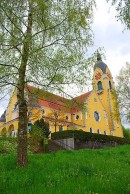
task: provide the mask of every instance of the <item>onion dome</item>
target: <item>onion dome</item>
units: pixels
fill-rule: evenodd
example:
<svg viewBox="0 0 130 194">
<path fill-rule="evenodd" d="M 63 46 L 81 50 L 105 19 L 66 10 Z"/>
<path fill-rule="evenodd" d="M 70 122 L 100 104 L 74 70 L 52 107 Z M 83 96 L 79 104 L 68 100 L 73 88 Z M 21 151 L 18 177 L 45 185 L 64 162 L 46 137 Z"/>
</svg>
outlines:
<svg viewBox="0 0 130 194">
<path fill-rule="evenodd" d="M 104 74 L 106 73 L 107 66 L 103 61 L 102 63 L 102 59 L 100 54 L 97 50 L 97 61 L 94 66 L 94 72 L 96 68 L 97 68 L 101 69 Z"/>
</svg>

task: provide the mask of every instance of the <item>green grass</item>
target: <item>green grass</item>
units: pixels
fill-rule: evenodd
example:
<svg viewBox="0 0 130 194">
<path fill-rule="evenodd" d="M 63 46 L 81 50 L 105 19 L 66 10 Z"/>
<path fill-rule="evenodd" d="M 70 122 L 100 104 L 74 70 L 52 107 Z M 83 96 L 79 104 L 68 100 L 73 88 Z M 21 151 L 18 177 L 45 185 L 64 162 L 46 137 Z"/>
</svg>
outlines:
<svg viewBox="0 0 130 194">
<path fill-rule="evenodd" d="M 99 150 L 90 150 L 86 149 L 77 151 L 60 151 L 56 153 L 49 154 L 29 155 L 29 162 L 27 168 L 21 168 L 17 167 L 16 162 L 16 156 L 11 154 L 12 155 L 0 155 L 0 193 L 3 194 L 7 193 L 10 194 L 97 194 L 130 194 L 130 145 L 126 146 L 127 145 L 114 148 L 107 148 Z"/>
</svg>

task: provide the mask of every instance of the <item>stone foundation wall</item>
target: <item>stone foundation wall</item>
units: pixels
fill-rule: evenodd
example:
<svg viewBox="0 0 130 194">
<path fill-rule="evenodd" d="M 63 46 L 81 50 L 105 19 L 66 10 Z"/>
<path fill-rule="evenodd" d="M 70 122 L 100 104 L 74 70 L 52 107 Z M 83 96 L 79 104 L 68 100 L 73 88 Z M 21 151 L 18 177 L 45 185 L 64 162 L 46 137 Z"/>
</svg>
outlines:
<svg viewBox="0 0 130 194">
<path fill-rule="evenodd" d="M 55 143 L 61 146 L 67 150 L 74 150 L 74 138 L 66 138 L 68 139 L 54 140 Z"/>
<path fill-rule="evenodd" d="M 55 143 L 61 146 L 67 150 L 72 150 L 83 149 L 87 148 L 92 149 L 98 149 L 106 147 L 114 147 L 118 145 L 116 142 L 108 142 L 92 141 L 86 141 L 78 139 L 70 138 L 66 139 L 54 140 Z"/>
<path fill-rule="evenodd" d="M 107 142 L 93 141 L 82 141 L 77 139 L 76 138 L 74 142 L 75 148 L 76 149 L 81 149 L 85 148 L 94 149 L 98 149 L 106 147 L 113 147 L 117 146 L 117 143 L 115 142 Z"/>
</svg>

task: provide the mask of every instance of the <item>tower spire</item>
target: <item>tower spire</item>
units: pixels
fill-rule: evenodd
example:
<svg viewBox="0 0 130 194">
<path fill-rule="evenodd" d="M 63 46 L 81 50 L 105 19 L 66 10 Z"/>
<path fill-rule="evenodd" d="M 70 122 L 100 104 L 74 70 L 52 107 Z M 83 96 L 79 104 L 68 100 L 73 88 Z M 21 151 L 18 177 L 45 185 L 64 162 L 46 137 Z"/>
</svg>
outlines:
<svg viewBox="0 0 130 194">
<path fill-rule="evenodd" d="M 97 61 L 102 61 L 101 55 L 97 49 Z"/>
</svg>

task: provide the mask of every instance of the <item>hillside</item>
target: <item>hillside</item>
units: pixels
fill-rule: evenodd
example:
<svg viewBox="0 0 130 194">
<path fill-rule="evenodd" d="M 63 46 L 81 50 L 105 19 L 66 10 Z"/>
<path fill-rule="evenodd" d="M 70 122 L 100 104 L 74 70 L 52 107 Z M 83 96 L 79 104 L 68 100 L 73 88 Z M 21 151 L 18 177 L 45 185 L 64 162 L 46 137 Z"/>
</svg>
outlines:
<svg viewBox="0 0 130 194">
<path fill-rule="evenodd" d="M 16 160 L 15 155 L 0 155 L 0 193 L 3 194 L 7 193 L 8 194 L 98 194 L 130 194 L 130 146 L 120 146 L 113 148 L 108 148 L 97 150 L 91 150 L 65 151 L 60 151 L 55 153 L 47 154 L 41 154 L 29 155 L 29 163 L 27 167 L 22 169 L 17 167 L 15 162 Z"/>
</svg>

